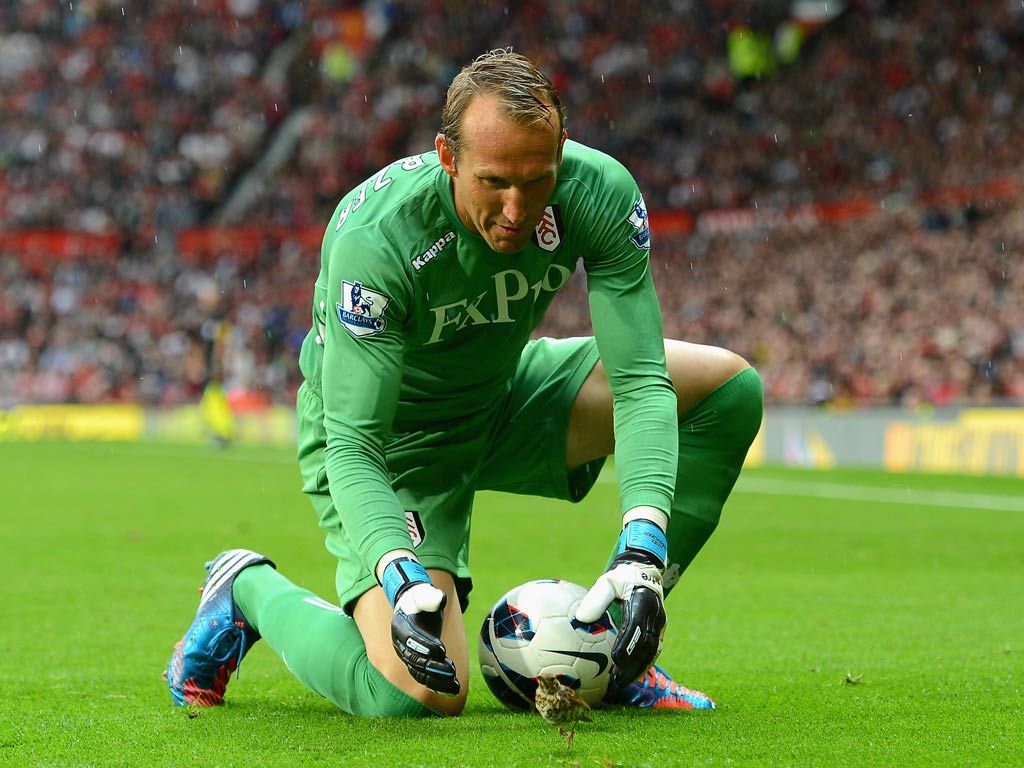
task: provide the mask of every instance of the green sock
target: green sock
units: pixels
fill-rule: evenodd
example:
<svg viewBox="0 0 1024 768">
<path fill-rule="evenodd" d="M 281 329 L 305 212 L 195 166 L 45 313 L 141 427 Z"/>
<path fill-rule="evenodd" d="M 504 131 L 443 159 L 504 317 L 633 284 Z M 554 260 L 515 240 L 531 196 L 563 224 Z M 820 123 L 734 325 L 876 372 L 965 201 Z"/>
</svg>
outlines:
<svg viewBox="0 0 1024 768">
<path fill-rule="evenodd" d="M 233 598 L 240 609 L 296 678 L 308 688 L 326 698 L 348 713 L 370 717 L 424 716 L 432 714 L 432 710 L 392 685 L 369 663 L 364 642 L 355 621 L 341 612 L 340 608 L 295 585 L 267 564 L 245 568 L 236 578 L 233 587 Z"/>
<path fill-rule="evenodd" d="M 679 461 L 672 513 L 668 531 L 668 562 L 665 575 L 665 590 L 666 596 L 716 528 L 723 507 L 738 477 L 748 450 L 760 428 L 763 414 L 763 392 L 760 377 L 753 368 L 748 368 L 732 377 L 699 401 L 680 417 Z"/>
<path fill-rule="evenodd" d="M 699 401 L 679 418 L 679 460 L 674 501 L 668 532 L 668 560 L 664 582 L 666 596 L 716 528 L 723 507 L 737 479 L 747 452 L 760 427 L 763 414 L 763 393 L 760 377 L 753 368 L 748 368 L 732 377 Z M 619 621 L 618 605 L 612 604 L 613 619 Z"/>
</svg>

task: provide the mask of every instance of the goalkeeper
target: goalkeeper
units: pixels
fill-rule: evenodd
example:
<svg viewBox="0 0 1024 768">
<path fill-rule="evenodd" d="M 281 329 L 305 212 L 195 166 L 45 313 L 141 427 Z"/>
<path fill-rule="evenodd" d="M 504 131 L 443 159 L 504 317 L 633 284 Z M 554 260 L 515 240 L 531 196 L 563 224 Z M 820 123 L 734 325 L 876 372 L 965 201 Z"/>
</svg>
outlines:
<svg viewBox="0 0 1024 768">
<path fill-rule="evenodd" d="M 603 153 L 566 139 L 564 108 L 552 84 L 529 60 L 508 50 L 495 50 L 476 59 L 456 76 L 448 90 L 435 150 L 395 161 L 342 198 L 327 226 L 312 303 L 312 326 L 299 357 L 305 380 L 297 395 L 301 477 L 335 559 L 339 608 L 291 583 L 266 556 L 232 549 L 212 561 L 197 615 L 169 661 L 167 679 L 176 704 L 220 705 L 229 677 L 253 643 L 263 637 L 302 683 L 349 713 L 368 716 L 460 714 L 466 701 L 470 657 L 463 614 L 472 584 L 467 554 L 474 492 L 489 489 L 578 501 L 590 490 L 606 457 L 614 453 L 623 521 L 606 568 L 577 610 L 580 620 L 593 620 L 610 605 L 621 619 L 607 701 L 656 708 L 711 708 L 711 699 L 672 680 L 656 662 L 665 625 L 663 599 L 714 529 L 763 416 L 760 377 L 741 357 L 721 349 L 663 339 L 661 314 L 651 274 L 648 220 L 641 193 L 625 167 Z M 586 275 L 594 338 L 531 339 L 531 333 L 580 263 Z"/>
</svg>

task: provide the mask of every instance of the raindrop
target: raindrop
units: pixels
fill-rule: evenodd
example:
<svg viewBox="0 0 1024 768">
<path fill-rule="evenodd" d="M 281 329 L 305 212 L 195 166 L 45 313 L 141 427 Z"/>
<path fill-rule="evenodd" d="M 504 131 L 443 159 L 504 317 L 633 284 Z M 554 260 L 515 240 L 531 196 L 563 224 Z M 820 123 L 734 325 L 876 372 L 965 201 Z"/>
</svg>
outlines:
<svg viewBox="0 0 1024 768">
<path fill-rule="evenodd" d="M 648 74 L 647 79 L 648 79 L 648 83 L 651 83 L 652 81 L 651 76 L 652 75 Z M 1024 2 L 1024 0 L 1021 1 Z"/>
<path fill-rule="evenodd" d="M 182 47 L 183 46 L 179 45 L 179 55 L 183 55 Z"/>
<path fill-rule="evenodd" d="M 69 8 L 72 12 L 74 10 L 73 3 L 74 2 L 69 2 Z"/>
<path fill-rule="evenodd" d="M 758 203 L 755 199 L 754 204 L 755 211 L 756 210 L 758 210 Z"/>
<path fill-rule="evenodd" d="M 601 82 L 604 83 L 605 83 L 605 77 L 602 73 L 601 78 Z"/>
<path fill-rule="evenodd" d="M 884 211 L 885 207 L 885 200 L 881 200 L 880 202 L 880 206 Z"/>
<path fill-rule="evenodd" d="M 244 277 L 242 282 L 243 284 L 243 289 L 247 288 L 247 281 Z"/>
<path fill-rule="evenodd" d="M 913 114 L 912 113 L 908 113 L 908 117 L 912 118 L 913 116 Z"/>
<path fill-rule="evenodd" d="M 778 142 L 778 138 L 777 134 L 773 134 L 775 143 L 777 144 Z"/>
<path fill-rule="evenodd" d="M 154 244 L 157 244 L 158 242 L 158 236 L 156 235 L 154 235 Z"/>
<path fill-rule="evenodd" d="M 125 14 L 126 16 L 124 7 L 121 7 L 122 15 L 124 18 Z"/>
<path fill-rule="evenodd" d="M 1004 252 L 1005 250 L 1005 242 L 1002 242 L 1001 244 L 1001 248 Z M 1022 3 L 1024 3 L 1024 0 L 1022 0 Z"/>
</svg>

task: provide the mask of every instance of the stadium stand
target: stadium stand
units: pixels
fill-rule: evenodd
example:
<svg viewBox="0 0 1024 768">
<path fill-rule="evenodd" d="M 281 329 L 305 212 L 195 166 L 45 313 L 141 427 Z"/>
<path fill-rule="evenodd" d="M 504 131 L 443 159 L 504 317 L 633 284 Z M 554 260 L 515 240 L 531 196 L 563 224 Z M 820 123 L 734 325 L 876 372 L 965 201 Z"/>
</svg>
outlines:
<svg viewBox="0 0 1024 768">
<path fill-rule="evenodd" d="M 822 4 L 667 0 L 658 14 L 639 1 L 562 3 L 524 2 L 487 8 L 470 2 L 323 2 L 228 0 L 213 3 L 20 0 L 0 6 L 0 409 L 27 402 L 137 402 L 167 406 L 196 400 L 215 369 L 235 403 L 290 402 L 298 381 L 294 355 L 305 329 L 321 230 L 339 196 L 392 159 L 431 147 L 445 85 L 460 64 L 490 46 L 509 45 L 539 60 L 566 96 L 570 135 L 616 155 L 633 171 L 646 195 L 655 235 L 654 267 L 670 336 L 728 346 L 749 357 L 762 370 L 768 403 L 921 404 L 1024 402 L 1024 160 L 1024 4 L 999 0 L 937 5 L 914 0 L 831 3 L 830 14 L 807 16 Z M 579 276 L 556 302 L 542 330 L 557 334 L 588 331 L 586 304 Z"/>
</svg>

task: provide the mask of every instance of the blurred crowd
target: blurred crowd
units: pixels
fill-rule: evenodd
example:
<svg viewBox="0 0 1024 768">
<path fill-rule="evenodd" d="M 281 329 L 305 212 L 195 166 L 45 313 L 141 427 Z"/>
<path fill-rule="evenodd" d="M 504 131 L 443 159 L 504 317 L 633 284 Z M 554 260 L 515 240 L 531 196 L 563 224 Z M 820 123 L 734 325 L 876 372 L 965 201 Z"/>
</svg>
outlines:
<svg viewBox="0 0 1024 768">
<path fill-rule="evenodd" d="M 273 51 L 289 37 L 288 4 L 247 0 L 195 3 L 167 0 L 133 4 L 100 0 L 56 3 L 45 0 L 20 0 L 0 4 L 0 166 L 2 173 L 2 218 L 6 227 L 49 227 L 93 231 L 154 229 L 167 232 L 199 224 L 223 199 L 233 177 L 254 160 L 263 140 L 287 108 L 287 90 L 282 81 L 262 77 Z"/>
<path fill-rule="evenodd" d="M 808 229 L 794 226 L 739 236 L 696 236 L 655 246 L 654 268 L 668 336 L 731 348 L 749 359 L 761 372 L 767 402 L 774 404 L 831 404 L 843 406 L 895 404 L 911 407 L 1024 401 L 1024 207 L 999 207 L 955 219 L 946 228 L 922 227 L 916 211 Z M 549 314 L 541 330 L 553 336 L 586 333 L 589 329 L 583 280 L 575 280 L 556 299 L 560 310 Z"/>
<path fill-rule="evenodd" d="M 487 48 L 508 45 L 538 60 L 564 94 L 570 136 L 616 155 L 636 175 L 651 211 L 767 210 L 855 199 L 878 201 L 878 214 L 844 223 L 750 229 L 739 234 L 654 234 L 654 267 L 669 336 L 734 348 L 760 367 L 769 403 L 886 404 L 1024 402 L 1024 205 L 1018 188 L 995 202 L 971 197 L 994 179 L 1024 180 L 1024 2 L 1004 0 L 957 4 L 868 0 L 832 4 L 841 14 L 793 26 L 791 2 L 619 1 L 613 14 L 598 0 L 503 4 L 445 0 L 340 3 L 323 0 L 218 0 L 204 3 L 16 0 L 0 5 L 0 233 L 44 229 L 115 235 L 121 243 L 112 255 L 29 261 L 0 240 L 0 409 L 20 403 L 133 401 L 170 405 L 194 400 L 211 377 L 251 399 L 288 403 L 298 382 L 296 351 L 310 319 L 308 303 L 319 257 L 306 238 L 275 235 L 243 255 L 225 244 L 201 259 L 183 258 L 176 245 L 181 231 L 217 223 L 252 171 L 277 147 L 278 162 L 255 181 L 230 222 L 301 231 L 322 227 L 341 194 L 395 158 L 431 148 L 446 85 L 460 65 Z M 739 30 L 776 40 L 796 28 L 798 40 L 758 73 L 737 72 L 730 59 L 729 38 Z M 581 278 L 556 301 L 542 331 L 581 334 L 589 329 Z M 301 129 L 285 125 L 301 112 Z"/>
<path fill-rule="evenodd" d="M 62 259 L 43 267 L 27 267 L 20 259 L 0 258 L 0 409 L 22 403 L 99 402 L 138 402 L 151 405 L 174 405 L 196 401 L 211 379 L 223 381 L 233 402 L 246 406 L 292 401 L 298 384 L 297 351 L 308 325 L 309 254 L 292 241 L 268 243 L 255 260 L 242 264 L 228 256 L 204 264 L 184 263 L 173 249 L 153 249 L 138 257 Z"/>
<path fill-rule="evenodd" d="M 436 0 L 388 4 L 389 33 L 359 76 L 317 100 L 314 128 L 296 151 L 295 158 L 257 210 L 262 217 L 285 224 L 321 222 L 344 192 L 396 157 L 431 147 L 446 85 L 459 66 L 488 46 L 509 45 L 540 62 L 564 95 L 570 135 L 620 158 L 640 181 L 650 210 L 679 209 L 695 211 L 726 206 L 780 206 L 894 194 L 913 195 L 935 188 L 978 183 L 1019 167 L 1024 127 L 1024 6 L 1010 0 L 937 5 L 916 0 L 849 3 L 845 13 L 820 27 L 808 23 L 798 57 L 763 77 L 739 77 L 730 72 L 727 45 L 730 31 L 740 27 L 771 35 L 790 17 L 790 1 L 677 0 L 616 2 L 614 14 L 599 0 L 553 3 L 532 0 L 504 6 L 504 12 L 478 13 L 479 3 Z"/>
</svg>

